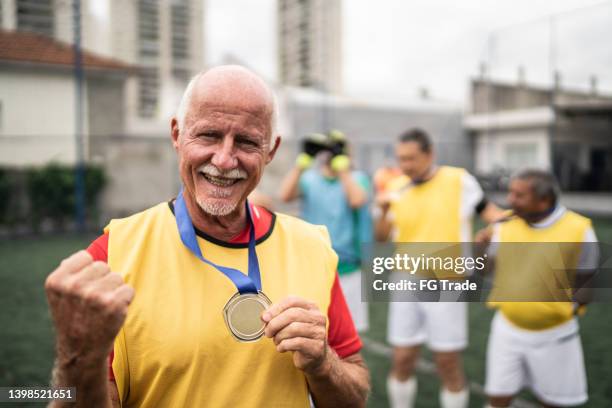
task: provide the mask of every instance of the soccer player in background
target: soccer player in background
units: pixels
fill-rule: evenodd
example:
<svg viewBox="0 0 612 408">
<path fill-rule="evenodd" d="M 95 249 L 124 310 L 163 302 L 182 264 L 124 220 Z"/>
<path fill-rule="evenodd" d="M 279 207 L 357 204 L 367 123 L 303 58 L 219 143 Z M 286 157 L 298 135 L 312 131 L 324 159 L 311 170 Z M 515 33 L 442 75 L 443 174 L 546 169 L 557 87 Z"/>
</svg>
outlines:
<svg viewBox="0 0 612 408">
<path fill-rule="evenodd" d="M 333 248 L 339 256 L 338 270 L 342 287 L 357 330 L 361 332 L 368 330 L 368 304 L 361 299 L 361 277 L 360 268 L 362 244 L 371 242 L 373 238 L 372 223 L 368 205 L 372 195 L 370 183 L 365 173 L 352 169 L 348 151 L 348 143 L 345 136 L 337 130 L 332 130 L 328 135 L 314 134 L 304 140 L 302 153 L 297 157 L 295 166 L 284 179 L 280 191 L 280 199 L 285 202 L 301 199 L 301 217 L 312 224 L 325 225 L 329 232 Z"/>
<path fill-rule="evenodd" d="M 493 225 L 488 252 L 490 260 L 494 259 L 495 277 L 489 305 L 498 309 L 492 322 L 487 351 L 486 380 L 485 390 L 489 397 L 489 407 L 508 407 L 517 393 L 525 386 L 531 389 L 541 403 L 548 407 L 581 405 L 587 401 L 587 383 L 578 323 L 576 316 L 584 311 L 584 305 L 589 301 L 587 289 L 578 289 L 591 277 L 598 264 L 597 239 L 589 219 L 567 209 L 559 203 L 559 189 L 553 175 L 546 171 L 528 169 L 517 172 L 511 179 L 507 200 L 514 214 Z M 529 246 L 524 243 L 538 243 Z"/>
<path fill-rule="evenodd" d="M 484 197 L 483 191 L 475 178 L 463 168 L 435 165 L 434 151 L 430 137 L 424 130 L 412 129 L 402 133 L 396 146 L 396 157 L 403 174 L 387 185 L 391 191 L 377 195 L 378 207 L 375 224 L 376 238 L 381 241 L 390 240 L 409 243 L 444 242 L 470 242 L 472 237 L 471 233 L 473 216 L 477 214 L 488 223 L 501 217 L 501 211 Z M 421 344 L 426 343 L 432 351 L 442 385 L 440 393 L 440 405 L 444 408 L 463 408 L 468 406 L 469 392 L 462 367 L 461 352 L 468 344 L 467 323 L 467 304 L 457 302 L 389 302 L 388 341 L 393 347 L 392 368 L 387 383 L 388 398 L 392 408 L 413 408 L 417 390 L 417 381 L 414 371 Z"/>
</svg>

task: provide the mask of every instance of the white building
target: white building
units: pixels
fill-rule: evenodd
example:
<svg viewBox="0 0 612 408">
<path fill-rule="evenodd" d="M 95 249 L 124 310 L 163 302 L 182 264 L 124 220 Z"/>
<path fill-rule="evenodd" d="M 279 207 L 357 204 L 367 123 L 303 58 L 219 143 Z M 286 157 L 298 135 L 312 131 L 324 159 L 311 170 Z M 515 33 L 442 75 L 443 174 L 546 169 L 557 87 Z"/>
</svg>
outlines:
<svg viewBox="0 0 612 408">
<path fill-rule="evenodd" d="M 75 162 L 76 154 L 75 132 L 76 126 L 76 84 L 73 73 L 73 51 L 71 46 L 39 34 L 0 30 L 0 165 L 8 166 L 42 165 L 52 161 L 70 164 Z M 131 68 L 122 62 L 85 52 L 83 56 L 84 79 L 83 86 L 83 132 L 93 138 L 119 134 L 125 127 L 124 87 Z M 90 138 L 86 137 L 84 154 L 88 156 Z"/>
<path fill-rule="evenodd" d="M 184 88 L 190 77 L 202 69 L 204 46 L 203 38 L 204 0 L 81 0 L 82 28 L 82 45 L 84 49 L 106 57 L 118 59 L 130 65 L 139 67 L 138 73 L 127 80 L 125 93 L 126 131 L 130 134 L 155 134 L 166 132 L 169 118 L 174 112 Z M 0 0 L 0 20 L 2 29 L 37 32 L 67 43 L 73 42 L 73 0 Z"/>
<path fill-rule="evenodd" d="M 484 176 L 495 174 L 504 175 L 523 167 L 538 167 L 552 170 L 560 181 L 562 188 L 566 190 L 612 191 L 612 96 L 599 95 L 593 80 L 591 92 L 561 89 L 559 76 L 556 88 L 548 89 L 527 85 L 522 81 L 512 84 L 479 79 L 472 81 L 472 112 L 464 117 L 464 127 L 472 138 L 475 151 L 475 171 Z"/>
<path fill-rule="evenodd" d="M 277 6 L 278 16 L 278 53 L 279 75 L 281 84 L 286 85 L 304 87 L 313 87 L 331 93 L 340 93 L 342 89 L 342 50 L 341 45 L 342 35 L 342 23 L 341 0 L 278 0 Z"/>
</svg>

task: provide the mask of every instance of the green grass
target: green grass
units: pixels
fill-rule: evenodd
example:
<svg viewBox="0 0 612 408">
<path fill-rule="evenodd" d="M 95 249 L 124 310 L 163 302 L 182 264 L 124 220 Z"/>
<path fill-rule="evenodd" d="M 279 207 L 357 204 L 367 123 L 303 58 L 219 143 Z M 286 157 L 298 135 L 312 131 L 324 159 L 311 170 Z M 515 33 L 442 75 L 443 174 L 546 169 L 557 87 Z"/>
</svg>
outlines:
<svg viewBox="0 0 612 408">
<path fill-rule="evenodd" d="M 48 385 L 53 358 L 53 333 L 43 289 L 44 278 L 67 255 L 86 246 L 91 240 L 92 236 L 61 235 L 63 236 L 0 241 L 0 386 Z M 612 322 L 612 303 L 591 305 L 586 315 L 581 320 L 581 330 L 589 382 L 589 407 L 608 407 L 612 406 Z M 487 339 L 492 312 L 480 304 L 470 304 L 470 344 L 464 355 L 466 373 L 470 380 L 482 384 L 484 380 L 485 354 Z M 373 389 L 369 407 L 387 407 L 385 384 L 390 364 L 388 359 L 364 350 L 364 354 L 371 369 Z M 419 374 L 419 392 L 417 407 L 437 407 L 439 382 L 434 375 Z M 371 319 L 371 328 L 366 337 L 381 342 L 386 342 L 387 303 L 374 303 L 370 305 Z M 595 220 L 595 228 L 600 241 L 612 244 L 612 220 Z M 482 407 L 485 401 L 482 397 L 471 395 L 471 407 Z M 430 358 L 429 353 L 424 353 L 425 358 Z"/>
<path fill-rule="evenodd" d="M 0 386 L 48 386 L 53 360 L 53 332 L 43 287 L 45 278 L 65 256 L 87 245 L 91 237 L 65 236 L 52 238 L 22 239 L 0 241 Z"/>
</svg>

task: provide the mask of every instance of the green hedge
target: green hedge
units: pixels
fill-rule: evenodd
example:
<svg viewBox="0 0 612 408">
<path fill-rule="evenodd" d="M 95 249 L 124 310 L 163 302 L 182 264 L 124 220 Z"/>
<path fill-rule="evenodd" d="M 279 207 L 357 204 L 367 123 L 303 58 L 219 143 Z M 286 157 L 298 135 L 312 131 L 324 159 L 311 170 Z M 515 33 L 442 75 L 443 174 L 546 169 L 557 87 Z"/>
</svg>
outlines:
<svg viewBox="0 0 612 408">
<path fill-rule="evenodd" d="M 75 166 L 51 163 L 43 167 L 34 167 L 23 169 L 0 169 L 0 224 L 10 227 L 17 225 L 29 225 L 34 231 L 38 231 L 42 222 L 48 220 L 52 221 L 55 227 L 60 230 L 65 228 L 68 221 L 72 221 L 75 216 L 75 187 L 76 171 Z M 98 225 L 98 203 L 100 195 L 108 180 L 102 167 L 93 165 L 86 165 L 84 169 L 85 173 L 86 219 L 89 224 Z"/>
</svg>

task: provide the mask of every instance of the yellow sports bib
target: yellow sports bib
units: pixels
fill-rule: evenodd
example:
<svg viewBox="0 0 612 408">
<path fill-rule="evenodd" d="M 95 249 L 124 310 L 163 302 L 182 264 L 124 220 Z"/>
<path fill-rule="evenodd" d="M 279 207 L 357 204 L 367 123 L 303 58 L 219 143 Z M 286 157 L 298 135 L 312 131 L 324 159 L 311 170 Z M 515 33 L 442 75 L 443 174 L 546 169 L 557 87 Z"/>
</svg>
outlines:
<svg viewBox="0 0 612 408">
<path fill-rule="evenodd" d="M 520 328 L 531 330 L 542 330 L 551 328 L 566 322 L 573 317 L 573 305 L 571 301 L 574 276 L 566 272 L 576 270 L 586 230 L 591 227 L 591 220 L 567 210 L 562 217 L 547 228 L 532 228 L 523 220 L 516 217 L 500 224 L 500 246 L 495 258 L 495 271 L 494 288 L 489 299 L 490 306 L 499 308 L 506 318 Z M 552 243 L 547 245 L 538 245 L 531 248 L 524 245 L 504 245 L 504 243 Z M 519 302 L 520 298 L 531 299 L 561 300 L 536 302 L 528 301 Z M 517 301 L 497 301 L 513 299 Z"/>
<path fill-rule="evenodd" d="M 240 343 L 233 338 L 226 327 L 222 312 L 224 305 L 236 291 L 234 284 L 221 273 L 197 259 L 181 242 L 174 217 L 167 202 L 125 219 L 111 221 L 107 229 L 109 233 L 108 262 L 111 270 L 120 273 L 135 290 L 135 298 L 129 308 L 127 319 L 115 341 L 113 368 L 123 407 L 252 407 L 256 406 L 309 407 L 307 383 L 304 374 L 294 367 L 291 353 L 278 354 L 272 340 L 265 337 L 254 343 Z M 261 269 L 262 289 L 274 303 L 289 295 L 296 295 L 315 302 L 323 313 L 327 312 L 338 258 L 332 249 L 325 228 L 313 226 L 295 218 L 278 213 L 272 227 L 272 233 L 258 241 L 256 247 Z M 198 237 L 198 242 L 206 258 L 216 263 L 246 272 L 248 255 L 246 245 L 221 246 Z"/>
<path fill-rule="evenodd" d="M 441 243 L 434 245 L 412 246 L 398 247 L 399 253 L 403 255 L 405 249 L 412 252 L 408 255 L 435 257 L 442 259 L 455 259 L 461 255 L 461 247 L 455 244 L 461 241 L 461 230 L 460 207 L 462 191 L 462 178 L 465 173 L 464 169 L 446 166 L 441 166 L 432 178 L 425 183 L 414 185 L 409 185 L 409 179 L 404 176 L 393 180 L 396 191 L 396 197 L 392 202 L 390 209 L 393 217 L 393 222 L 396 233 L 394 241 L 398 243 Z M 416 276 L 443 279 L 460 279 L 464 277 L 452 270 L 430 267 L 417 270 Z"/>
<path fill-rule="evenodd" d="M 462 189 L 462 178 L 465 173 L 464 169 L 446 166 L 441 166 L 436 173 L 433 178 L 424 183 L 398 190 L 397 198 L 392 201 L 390 210 L 392 214 L 394 227 L 397 232 L 395 242 L 459 242 L 461 238 L 460 233 L 460 208 Z M 409 180 L 403 178 L 405 186 Z M 403 179 L 398 178 L 398 183 Z"/>
</svg>

